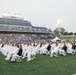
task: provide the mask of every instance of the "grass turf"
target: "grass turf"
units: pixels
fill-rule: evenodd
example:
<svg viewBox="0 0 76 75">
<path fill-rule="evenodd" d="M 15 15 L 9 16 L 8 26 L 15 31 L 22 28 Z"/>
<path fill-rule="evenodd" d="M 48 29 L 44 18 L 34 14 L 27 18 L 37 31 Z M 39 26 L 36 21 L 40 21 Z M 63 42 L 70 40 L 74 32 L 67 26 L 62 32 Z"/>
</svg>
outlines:
<svg viewBox="0 0 76 75">
<path fill-rule="evenodd" d="M 65 36 L 61 35 L 60 37 L 59 35 L 59 38 L 69 40 L 71 40 L 76 37 L 74 36 Z"/>
<path fill-rule="evenodd" d="M 49 56 L 45 55 L 38 55 L 36 56 L 36 60 L 35 60 L 28 62 L 27 63 L 26 59 L 25 59 L 20 62 L 12 63 L 9 61 L 7 61 L 3 58 L 5 58 L 1 53 L 0 56 L 0 75 L 71 75 L 76 74 L 76 54 L 74 55 L 59 56 L 56 58 L 55 57 L 51 58 Z"/>
</svg>

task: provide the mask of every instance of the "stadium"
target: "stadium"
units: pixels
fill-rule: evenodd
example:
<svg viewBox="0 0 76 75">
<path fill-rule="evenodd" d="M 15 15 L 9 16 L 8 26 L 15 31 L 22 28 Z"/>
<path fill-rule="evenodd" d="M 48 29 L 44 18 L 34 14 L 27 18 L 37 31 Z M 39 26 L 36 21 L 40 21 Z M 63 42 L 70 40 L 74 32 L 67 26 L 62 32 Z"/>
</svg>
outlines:
<svg viewBox="0 0 76 75">
<path fill-rule="evenodd" d="M 0 75 L 75 75 L 76 73 L 76 43 L 67 42 L 68 41 L 62 42 L 59 41 L 55 42 L 50 41 L 53 40 L 56 36 L 52 31 L 45 27 L 37 27 L 32 25 L 31 22 L 28 21 L 23 19 L 23 17 L 19 16 L 15 16 L 4 14 L 0 19 Z M 65 44 L 66 43 L 66 46 Z"/>
<path fill-rule="evenodd" d="M 51 41 L 51 39 L 55 38 L 55 34 L 51 31 L 53 30 L 49 30 L 48 28 L 44 27 L 36 27 L 31 24 L 32 23 L 28 21 L 23 19 L 23 17 L 19 16 L 15 16 L 7 14 L 3 14 L 1 18 L 0 19 L 0 42 L 25 42 L 40 41 Z"/>
</svg>

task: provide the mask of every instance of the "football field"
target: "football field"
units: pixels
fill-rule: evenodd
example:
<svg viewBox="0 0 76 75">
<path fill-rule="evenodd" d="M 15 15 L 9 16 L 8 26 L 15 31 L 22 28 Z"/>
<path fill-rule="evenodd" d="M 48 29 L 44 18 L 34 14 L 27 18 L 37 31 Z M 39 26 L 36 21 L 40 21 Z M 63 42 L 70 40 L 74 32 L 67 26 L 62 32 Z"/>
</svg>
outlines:
<svg viewBox="0 0 76 75">
<path fill-rule="evenodd" d="M 71 75 L 76 74 L 76 54 L 74 55 L 70 55 L 62 56 L 54 57 L 50 58 L 49 56 L 45 55 L 36 55 L 36 59 L 28 62 L 27 63 L 26 59 L 24 59 L 20 62 L 11 63 L 10 61 L 7 61 L 3 58 L 5 58 L 0 52 L 0 75 Z"/>
</svg>

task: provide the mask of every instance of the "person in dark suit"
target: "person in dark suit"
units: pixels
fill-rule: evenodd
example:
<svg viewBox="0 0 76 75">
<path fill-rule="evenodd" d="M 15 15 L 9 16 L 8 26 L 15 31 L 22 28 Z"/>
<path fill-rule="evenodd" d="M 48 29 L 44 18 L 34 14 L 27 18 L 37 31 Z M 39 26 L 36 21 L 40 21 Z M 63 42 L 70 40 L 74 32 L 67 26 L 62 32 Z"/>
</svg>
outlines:
<svg viewBox="0 0 76 75">
<path fill-rule="evenodd" d="M 18 49 L 18 52 L 12 56 L 11 61 L 12 62 L 17 62 L 15 61 L 20 62 L 21 61 L 22 51 L 23 53 L 22 45 L 17 45 Z"/>
<path fill-rule="evenodd" d="M 76 47 L 75 43 L 72 43 L 72 49 L 75 50 L 76 48 Z"/>
<path fill-rule="evenodd" d="M 49 51 L 45 54 L 49 55 L 50 53 L 51 48 L 51 44 L 49 42 L 48 45 L 46 49 Z"/>
<path fill-rule="evenodd" d="M 50 51 L 51 47 L 50 43 L 47 47 L 47 50 Z"/>
<path fill-rule="evenodd" d="M 64 42 L 64 46 L 62 48 L 66 53 L 67 51 L 67 47 L 65 43 Z"/>
<path fill-rule="evenodd" d="M 22 45 L 20 45 L 19 50 L 17 54 L 20 56 L 22 56 L 23 48 L 22 50 Z"/>
</svg>

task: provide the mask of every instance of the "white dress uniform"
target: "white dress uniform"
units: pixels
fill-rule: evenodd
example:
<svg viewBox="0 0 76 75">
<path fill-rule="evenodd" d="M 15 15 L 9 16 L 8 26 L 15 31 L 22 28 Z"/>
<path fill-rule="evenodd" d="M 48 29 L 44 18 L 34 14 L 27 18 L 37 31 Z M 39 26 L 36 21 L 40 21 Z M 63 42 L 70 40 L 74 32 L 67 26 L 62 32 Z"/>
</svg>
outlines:
<svg viewBox="0 0 76 75">
<path fill-rule="evenodd" d="M 1 53 L 1 48 L 2 44 L 0 44 L 0 51 Z"/>
<path fill-rule="evenodd" d="M 58 51 L 60 55 L 64 55 L 65 56 L 66 55 L 64 50 L 62 49 L 64 45 L 62 44 L 64 43 L 59 43 L 58 46 Z"/>
<path fill-rule="evenodd" d="M 11 46 L 9 47 L 10 49 L 8 53 L 6 58 L 4 59 L 6 60 L 10 60 L 11 57 L 15 54 L 17 54 L 18 50 L 18 48 L 14 46 Z"/>
<path fill-rule="evenodd" d="M 17 54 L 19 50 L 19 48 L 18 47 L 14 47 L 14 51 L 13 52 L 14 54 L 12 56 L 11 61 L 15 61 L 15 59 L 19 56 Z"/>
<path fill-rule="evenodd" d="M 1 47 L 1 51 L 4 56 L 7 56 L 8 50 L 8 45 L 3 45 L 5 46 Z"/>
<path fill-rule="evenodd" d="M 22 59 L 25 59 L 23 58 L 27 57 L 28 50 L 29 46 L 27 45 L 23 45 L 25 46 L 22 46 L 23 51 L 22 55 L 23 55 Z"/>
<path fill-rule="evenodd" d="M 35 54 L 36 56 L 37 51 L 35 46 L 30 46 L 27 54 L 27 61 L 29 61 L 35 59 Z"/>
<path fill-rule="evenodd" d="M 48 44 L 43 44 L 40 49 L 40 54 L 47 54 L 48 52 L 47 48 Z"/>
<path fill-rule="evenodd" d="M 71 43 L 67 43 L 67 53 L 72 54 L 74 53 L 74 50 L 72 48 L 72 44 Z"/>
<path fill-rule="evenodd" d="M 50 57 L 54 57 L 53 56 L 57 57 L 58 51 L 58 45 L 54 44 L 51 45 L 51 50 Z"/>
<path fill-rule="evenodd" d="M 36 46 L 37 54 L 41 53 L 40 52 L 40 45 L 42 44 L 39 44 Z"/>
</svg>

